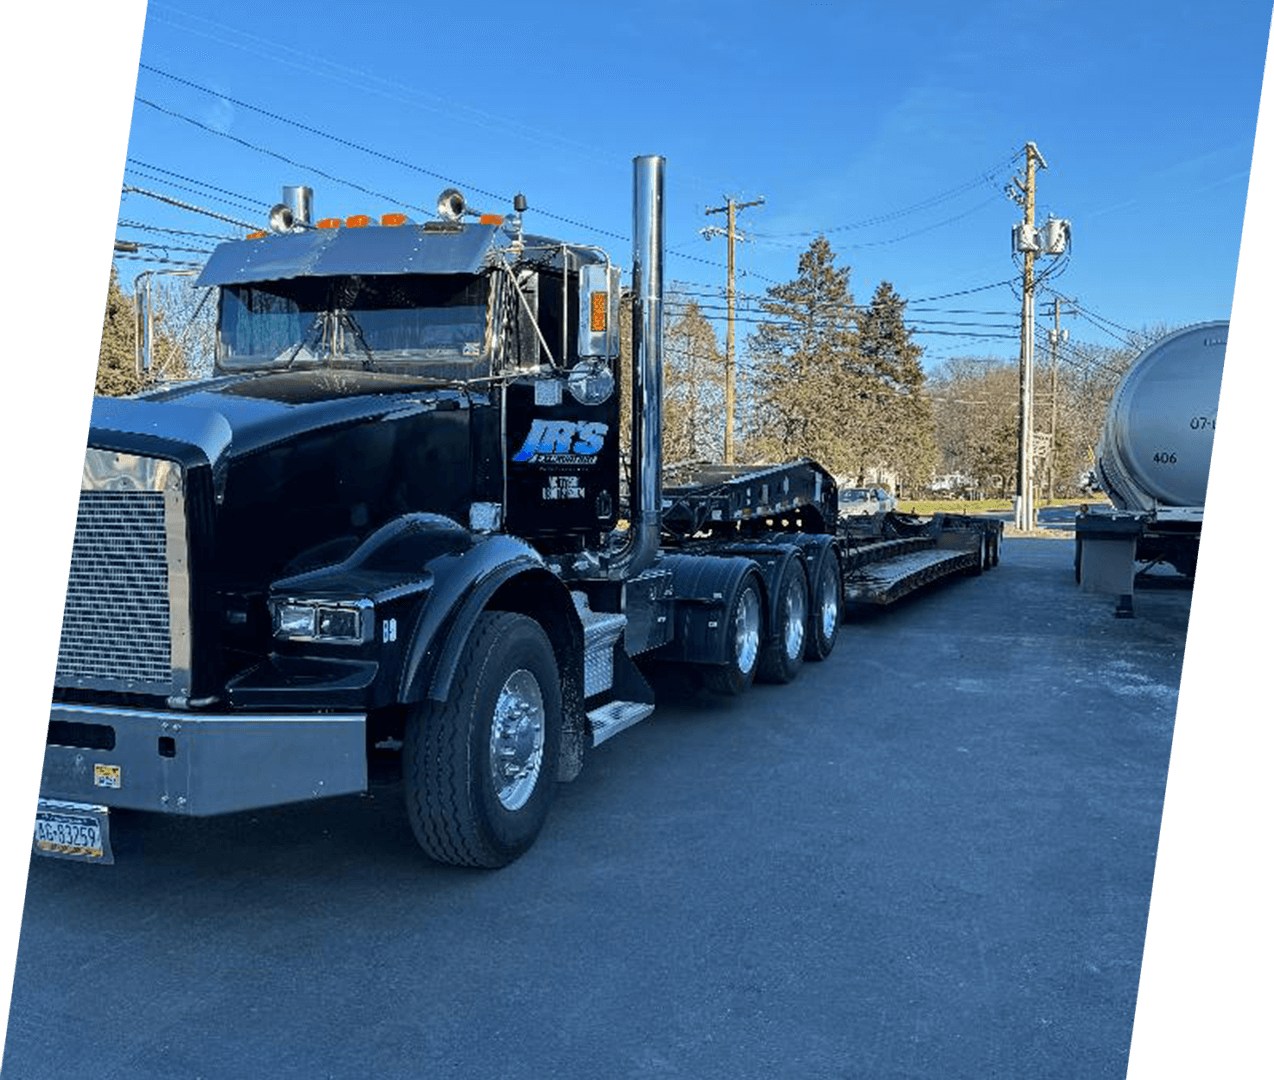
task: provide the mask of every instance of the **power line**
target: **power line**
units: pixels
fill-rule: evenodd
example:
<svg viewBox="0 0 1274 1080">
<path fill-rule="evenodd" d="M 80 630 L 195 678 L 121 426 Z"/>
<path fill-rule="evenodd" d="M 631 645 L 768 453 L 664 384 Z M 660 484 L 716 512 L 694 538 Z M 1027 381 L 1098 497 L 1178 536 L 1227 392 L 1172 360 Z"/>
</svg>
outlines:
<svg viewBox="0 0 1274 1080">
<path fill-rule="evenodd" d="M 396 165 L 431 177 L 452 186 L 465 188 L 493 199 L 510 202 L 510 197 L 444 175 L 435 171 L 323 130 L 248 102 L 233 97 L 143 63 L 140 68 L 276 121 Z M 277 153 L 217 130 L 181 113 L 166 109 L 138 96 L 138 101 L 191 123 L 210 133 L 225 137 L 261 152 L 267 153 L 299 168 L 308 168 L 317 174 L 403 206 L 434 216 L 434 212 L 369 190 L 351 182 L 331 175 L 316 168 L 291 161 Z M 628 242 L 628 237 L 560 215 L 536 206 L 534 210 L 543 216 L 598 234 Z"/>
<path fill-rule="evenodd" d="M 277 159 L 296 168 L 303 169 L 330 180 L 399 206 L 414 210 L 431 217 L 435 216 L 434 210 L 418 206 L 384 193 L 375 191 L 357 183 L 330 173 L 316 166 L 297 161 L 278 152 L 256 144 L 229 133 L 220 131 L 194 118 L 136 95 L 136 101 L 161 113 L 186 122 L 208 133 Z"/>
<path fill-rule="evenodd" d="M 159 166 L 141 160 L 135 157 L 129 156 L 126 161 L 133 165 L 173 178 L 195 184 L 210 191 L 230 196 L 236 200 L 263 208 L 268 208 L 270 204 L 256 198 L 215 186 L 199 179 L 165 169 Z"/>
<path fill-rule="evenodd" d="M 211 255 L 211 249 L 167 245 L 169 244 L 137 241 L 124 241 L 138 248 L 157 249 L 167 252 L 178 252 Z"/>
<path fill-rule="evenodd" d="M 875 241 L 865 241 L 846 245 L 849 250 L 857 250 L 891 245 L 920 236 L 967 218 L 988 206 L 1000 200 L 1001 196 L 996 194 L 964 212 L 897 236 Z M 753 234 L 760 243 L 790 248 L 796 245 L 780 244 L 765 238 L 763 234 Z"/>
<path fill-rule="evenodd" d="M 203 263 L 141 255 L 134 255 L 117 253 L 112 257 L 117 260 L 138 261 L 150 264 L 171 265 L 194 269 L 202 268 Z"/>
<path fill-rule="evenodd" d="M 961 296 L 968 295 L 1016 283 L 1017 278 L 1010 278 L 984 285 L 948 293 L 920 298 L 910 302 L 915 303 L 924 303 Z"/>
<path fill-rule="evenodd" d="M 150 181 L 156 181 L 174 189 L 198 195 L 234 209 L 257 213 L 260 204 L 254 205 L 245 203 L 241 201 L 212 195 L 197 187 L 177 183 L 170 179 L 133 166 L 126 166 L 125 174 Z"/>
<path fill-rule="evenodd" d="M 140 194 L 178 207 L 190 211 L 195 212 L 239 226 L 250 231 L 255 230 L 257 226 L 240 220 L 157 193 L 131 185 L 123 184 L 122 191 L 126 194 Z"/>
<path fill-rule="evenodd" d="M 463 187 L 494 199 L 508 201 L 508 197 L 446 175 L 263 107 L 223 93 L 143 62 L 139 68 L 278 122 L 390 163 L 431 177 L 453 186 Z M 138 95 L 137 101 L 193 124 L 209 133 L 230 139 L 257 151 L 269 154 L 301 168 L 310 168 L 316 174 L 432 216 L 432 211 L 374 192 L 350 181 L 331 175 L 313 167 L 291 161 L 276 152 L 230 135 L 174 110 L 164 108 Z M 845 226 L 837 226 L 825 231 L 833 232 L 873 223 L 882 223 L 940 203 L 989 180 L 994 170 L 989 170 L 965 184 L 909 207 Z M 558 214 L 534 205 L 534 210 L 548 218 L 600 235 L 628 242 L 630 237 Z M 853 246 L 868 247 L 897 242 L 916 236 L 968 216 L 990 203 L 983 203 L 966 213 L 896 238 Z M 720 269 L 720 264 L 704 258 L 673 251 L 668 255 Z M 1001 169 L 1013 163 L 1018 155 L 1014 155 L 994 168 Z M 777 285 L 767 277 L 753 271 L 751 275 Z M 789 235 L 813 235 L 808 232 Z"/>
<path fill-rule="evenodd" d="M 758 232 L 754 234 L 757 238 L 781 239 L 813 236 L 857 229 L 890 222 L 904 216 L 938 205 L 985 183 L 993 183 L 994 174 L 1014 164 L 1023 153 L 1019 149 L 1010 157 L 961 185 L 906 207 L 885 214 L 844 225 L 836 226 L 824 229 L 778 234 Z M 1001 197 L 997 192 L 996 201 Z"/>
<path fill-rule="evenodd" d="M 228 95 L 145 63 L 140 63 L 139 68 L 168 79 L 216 98 L 222 99 L 234 105 L 354 150 L 372 155 L 388 162 L 431 177 L 452 186 L 463 187 L 494 199 L 505 199 L 505 196 L 447 176 L 307 124 L 292 117 L 285 116 L 265 108 Z"/>
<path fill-rule="evenodd" d="M 128 228 L 148 232 L 158 233 L 221 241 L 239 238 L 228 234 L 211 234 L 188 230 L 176 229 L 150 225 L 135 221 L 121 219 L 117 221 L 117 228 Z"/>
<path fill-rule="evenodd" d="M 1018 330 L 1018 323 L 1001 323 L 969 322 L 953 319 L 916 319 L 906 321 L 912 327 L 929 326 L 944 326 L 969 327 L 981 330 Z M 687 302 L 674 299 L 665 300 L 665 306 L 687 312 L 692 302 L 697 310 L 709 317 L 707 313 L 719 312 L 729 310 L 718 304 L 704 304 L 693 301 Z M 749 321 L 777 325 L 784 322 L 791 324 L 792 320 L 761 317 Z M 863 309 L 863 314 L 870 309 Z"/>
</svg>

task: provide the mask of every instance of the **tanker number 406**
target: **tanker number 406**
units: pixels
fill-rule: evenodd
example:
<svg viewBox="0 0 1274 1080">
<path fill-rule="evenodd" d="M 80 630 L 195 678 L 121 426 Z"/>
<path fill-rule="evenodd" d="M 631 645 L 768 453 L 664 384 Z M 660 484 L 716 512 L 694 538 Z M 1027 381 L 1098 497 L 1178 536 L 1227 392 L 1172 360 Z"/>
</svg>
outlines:
<svg viewBox="0 0 1274 1080">
<path fill-rule="evenodd" d="M 1154 462 L 1160 464 L 1177 464 L 1177 456 L 1175 452 L 1167 452 L 1161 451 L 1155 453 L 1153 457 Z"/>
</svg>

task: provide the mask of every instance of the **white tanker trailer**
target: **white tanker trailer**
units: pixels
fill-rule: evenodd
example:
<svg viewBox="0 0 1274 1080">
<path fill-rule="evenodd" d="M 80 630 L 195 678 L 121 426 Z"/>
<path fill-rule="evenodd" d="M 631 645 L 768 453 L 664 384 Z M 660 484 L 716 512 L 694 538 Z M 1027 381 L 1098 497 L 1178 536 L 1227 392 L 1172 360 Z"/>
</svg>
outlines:
<svg viewBox="0 0 1274 1080">
<path fill-rule="evenodd" d="M 1133 362 L 1114 392 L 1097 449 L 1095 470 L 1101 489 L 1110 497 L 1114 510 L 1086 508 L 1076 519 L 1076 577 L 1084 590 L 1119 595 L 1118 613 L 1129 615 L 1137 564 L 1144 570 L 1165 562 L 1190 579 L 1196 566 L 1229 322 L 1217 321 L 1181 329 L 1152 344 Z"/>
</svg>

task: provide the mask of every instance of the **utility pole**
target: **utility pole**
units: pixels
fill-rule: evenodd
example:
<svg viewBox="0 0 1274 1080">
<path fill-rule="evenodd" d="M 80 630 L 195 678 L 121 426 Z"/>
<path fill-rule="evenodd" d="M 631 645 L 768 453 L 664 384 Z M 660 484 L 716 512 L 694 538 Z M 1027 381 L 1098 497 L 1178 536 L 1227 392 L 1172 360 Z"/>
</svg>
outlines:
<svg viewBox="0 0 1274 1080">
<path fill-rule="evenodd" d="M 1027 234 L 1024 238 L 1024 260 L 1020 374 L 1020 435 L 1018 481 L 1017 528 L 1026 531 L 1033 529 L 1035 524 L 1034 487 L 1033 408 L 1034 330 L 1034 261 L 1038 244 Z M 1035 199 L 1035 168 L 1037 162 L 1047 168 L 1034 143 L 1026 143 L 1026 182 L 1023 188 L 1024 202 L 1024 234 L 1034 233 Z"/>
<path fill-rule="evenodd" d="M 1022 293 L 1022 396 L 1018 426 L 1018 491 L 1013 510 L 1015 526 L 1024 531 L 1034 530 L 1034 436 L 1032 428 L 1034 397 L 1034 258 L 1038 255 L 1061 255 L 1070 245 L 1070 222 L 1050 216 L 1042 235 L 1034 222 L 1034 173 L 1037 163 L 1044 168 L 1050 167 L 1034 143 L 1026 143 L 1027 168 L 1026 183 L 1015 178 L 1007 189 L 1009 195 L 1024 211 L 1022 221 L 1013 227 L 1013 250 L 1023 255 Z"/>
<path fill-rule="evenodd" d="M 734 329 L 735 317 L 735 265 L 734 252 L 736 233 L 736 211 L 764 204 L 764 197 L 748 203 L 736 203 L 733 197 L 727 197 L 726 206 L 715 208 L 707 208 L 704 213 L 709 215 L 723 212 L 727 213 L 727 322 L 725 400 L 724 462 L 732 465 L 734 458 L 733 435 L 735 398 Z M 705 230 L 705 239 L 719 230 Z"/>
</svg>

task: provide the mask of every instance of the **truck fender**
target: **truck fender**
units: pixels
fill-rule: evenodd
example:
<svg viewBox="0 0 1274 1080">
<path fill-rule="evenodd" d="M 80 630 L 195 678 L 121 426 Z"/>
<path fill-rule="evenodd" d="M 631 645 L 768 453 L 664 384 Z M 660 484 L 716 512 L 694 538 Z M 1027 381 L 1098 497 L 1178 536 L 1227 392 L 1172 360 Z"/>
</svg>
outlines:
<svg viewBox="0 0 1274 1080">
<path fill-rule="evenodd" d="M 399 684 L 399 701 L 410 704 L 427 698 L 446 700 L 458 660 L 479 613 L 484 610 L 501 587 L 525 574 L 557 585 L 563 603 L 575 611 L 566 587 L 548 570 L 539 554 L 525 543 L 507 536 L 491 536 L 460 552 L 449 552 L 430 560 L 427 566 L 433 584 L 416 620 L 407 643 Z"/>
<path fill-rule="evenodd" d="M 727 659 L 726 637 L 718 625 L 722 615 L 744 579 L 750 574 L 760 579 L 764 593 L 764 575 L 755 560 L 739 555 L 730 556 L 678 554 L 661 557 L 657 567 L 671 571 L 675 629 L 672 639 L 654 654 L 671 661 L 713 665 L 725 663 Z M 763 595 L 763 610 L 768 611 L 768 602 Z M 763 638 L 768 632 L 768 626 L 763 628 Z"/>
<path fill-rule="evenodd" d="M 727 553 L 748 558 L 754 561 L 760 570 L 765 590 L 765 622 L 764 641 L 772 641 L 781 622 L 779 607 L 782 601 L 779 587 L 789 563 L 794 559 L 800 561 L 806 573 L 807 584 L 811 578 L 800 548 L 785 537 L 781 539 L 735 543 L 718 549 L 722 554 Z"/>
<path fill-rule="evenodd" d="M 405 704 L 447 700 L 461 656 L 480 614 L 488 609 L 515 612 L 534 618 L 546 631 L 557 657 L 562 693 L 563 727 L 557 779 L 573 780 L 582 768 L 587 742 L 587 727 L 583 702 L 583 626 L 567 586 L 547 568 L 539 554 L 527 544 L 507 536 L 493 536 L 458 556 L 442 556 L 429 564 L 434 586 L 423 605 L 411 635 L 401 673 L 398 700 Z"/>
</svg>

